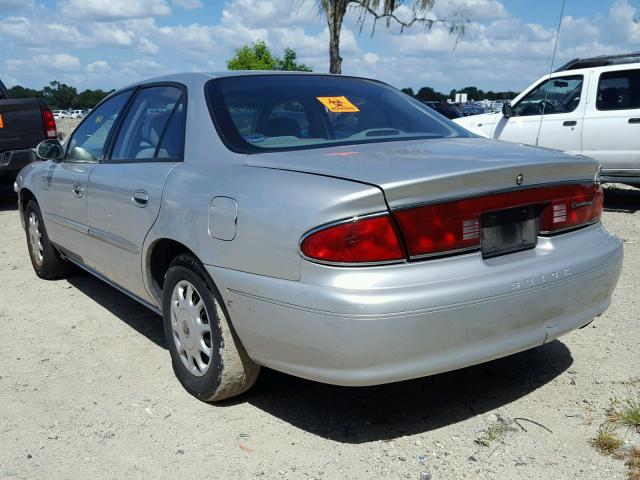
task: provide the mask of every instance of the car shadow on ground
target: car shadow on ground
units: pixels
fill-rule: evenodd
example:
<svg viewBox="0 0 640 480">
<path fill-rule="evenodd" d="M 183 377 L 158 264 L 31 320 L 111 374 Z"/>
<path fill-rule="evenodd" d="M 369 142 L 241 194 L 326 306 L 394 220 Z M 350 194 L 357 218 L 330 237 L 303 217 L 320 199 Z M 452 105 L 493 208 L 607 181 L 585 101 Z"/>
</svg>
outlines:
<svg viewBox="0 0 640 480">
<path fill-rule="evenodd" d="M 244 395 L 213 405 L 212 408 L 224 408 L 246 402 L 265 412 L 309 433 L 338 442 L 355 444 L 380 440 L 388 440 L 403 436 L 431 431 L 499 408 L 527 395 L 551 381 L 567 370 L 574 361 L 569 350 L 561 341 L 553 341 L 538 348 L 476 366 L 420 379 L 379 386 L 354 388 L 333 386 L 302 379 L 264 368 L 256 385 Z M 161 318 L 125 295 L 89 274 L 79 271 L 68 279 L 69 283 L 102 306 L 139 333 L 161 347 L 166 348 Z M 536 422 L 542 419 L 530 418 Z"/>
<path fill-rule="evenodd" d="M 382 440 L 426 432 L 459 422 L 506 405 L 536 390 L 566 371 L 573 362 L 569 349 L 560 341 L 554 341 L 538 348 L 480 365 L 420 379 L 379 386 L 354 388 L 331 386 L 301 379 L 269 370 L 263 371 L 255 387 L 237 401 L 246 401 L 260 409 L 302 430 L 335 441 L 354 444 Z M 540 418 L 530 418 L 540 423 Z"/>
<path fill-rule="evenodd" d="M 608 186 L 604 188 L 605 199 L 604 200 L 605 211 L 621 212 L 626 213 L 634 213 L 640 209 L 640 189 L 634 188 L 624 188 Z"/>
<path fill-rule="evenodd" d="M 13 188 L 9 186 L 0 185 L 0 211 L 6 211 L 17 210 L 17 197 L 13 190 Z"/>
<path fill-rule="evenodd" d="M 165 349 L 166 345 L 161 317 L 131 298 L 94 276 L 83 271 L 78 268 L 67 280 L 75 288 L 92 299 L 139 333 L 145 336 L 155 344 Z"/>
</svg>

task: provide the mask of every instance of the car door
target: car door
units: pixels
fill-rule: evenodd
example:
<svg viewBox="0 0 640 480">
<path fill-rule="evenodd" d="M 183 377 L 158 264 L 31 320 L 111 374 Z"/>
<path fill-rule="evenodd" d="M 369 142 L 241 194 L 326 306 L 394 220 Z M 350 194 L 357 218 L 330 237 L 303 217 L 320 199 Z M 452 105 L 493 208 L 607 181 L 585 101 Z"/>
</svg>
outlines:
<svg viewBox="0 0 640 480">
<path fill-rule="evenodd" d="M 186 90 L 183 86 L 174 84 L 158 84 L 142 88 L 135 95 L 125 113 L 107 158 L 94 168 L 89 181 L 88 210 L 89 233 L 95 247 L 92 256 L 94 268 L 113 282 L 146 301 L 152 300 L 143 286 L 141 255 L 144 239 L 158 216 L 164 183 L 168 173 L 183 160 L 186 108 Z"/>
<path fill-rule="evenodd" d="M 594 78 L 592 84 L 598 86 L 593 89 L 593 101 L 588 105 L 585 116 L 585 123 L 583 135 L 583 154 L 601 162 L 604 173 L 623 175 L 640 174 L 640 68 L 594 73 Z"/>
<path fill-rule="evenodd" d="M 118 114 L 122 111 L 130 96 L 132 91 L 125 91 L 114 96 L 101 103 L 74 132 L 67 143 L 65 156 L 61 162 L 49 162 L 40 179 L 39 200 L 45 223 L 51 241 L 63 249 L 77 260 L 86 263 L 88 250 L 87 200 L 88 180 L 93 169 L 103 157 Z"/>
<path fill-rule="evenodd" d="M 493 137 L 502 140 L 559 149 L 580 154 L 581 148 L 583 118 L 585 102 L 583 93 L 584 76 L 579 74 L 555 76 L 541 82 L 513 105 L 514 117 L 502 117 L 494 129 Z"/>
</svg>

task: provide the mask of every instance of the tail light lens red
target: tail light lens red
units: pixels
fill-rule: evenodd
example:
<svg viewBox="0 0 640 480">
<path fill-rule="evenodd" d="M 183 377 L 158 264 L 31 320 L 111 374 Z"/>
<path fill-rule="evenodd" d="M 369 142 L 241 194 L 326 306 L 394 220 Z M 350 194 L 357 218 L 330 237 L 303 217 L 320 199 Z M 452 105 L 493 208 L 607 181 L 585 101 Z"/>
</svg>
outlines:
<svg viewBox="0 0 640 480">
<path fill-rule="evenodd" d="M 602 216 L 604 205 L 604 195 L 601 186 L 599 185 L 575 185 L 569 186 L 562 192 L 558 192 L 558 194 L 542 213 L 539 220 L 540 234 L 550 234 L 564 230 L 571 229 L 598 221 Z"/>
<path fill-rule="evenodd" d="M 571 184 L 514 191 L 407 209 L 394 213 L 404 237 L 410 257 L 417 257 L 449 253 L 462 250 L 477 249 L 480 245 L 481 215 L 485 213 L 534 204 L 540 208 L 539 225 L 541 235 L 577 227 L 598 221 L 602 213 L 603 197 L 600 185 Z"/>
<path fill-rule="evenodd" d="M 305 237 L 301 245 L 301 251 L 307 258 L 333 263 L 378 263 L 405 259 L 402 241 L 406 247 L 409 258 L 443 255 L 480 248 L 482 217 L 485 213 L 532 205 L 537 207 L 540 235 L 548 235 L 597 222 L 601 217 L 603 209 L 603 193 L 599 184 L 569 184 L 513 191 L 434 204 L 394 211 L 393 216 L 399 228 L 397 232 L 392 218 L 388 215 L 361 218 L 320 229 Z"/>
<path fill-rule="evenodd" d="M 55 120 L 51 111 L 47 108 L 41 110 L 43 124 L 45 135 L 47 139 L 57 139 L 57 130 Z"/>
<path fill-rule="evenodd" d="M 301 243 L 301 251 L 306 257 L 316 260 L 333 263 L 377 263 L 401 260 L 405 259 L 405 255 L 390 216 L 386 214 L 380 216 L 360 218 L 321 229 L 307 235 Z"/>
</svg>

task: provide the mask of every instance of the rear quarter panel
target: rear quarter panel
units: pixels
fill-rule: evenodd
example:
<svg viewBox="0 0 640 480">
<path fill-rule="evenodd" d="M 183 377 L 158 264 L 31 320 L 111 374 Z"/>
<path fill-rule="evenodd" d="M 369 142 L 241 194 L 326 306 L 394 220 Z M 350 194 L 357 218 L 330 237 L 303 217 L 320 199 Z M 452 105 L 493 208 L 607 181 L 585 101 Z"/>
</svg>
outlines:
<svg viewBox="0 0 640 480">
<path fill-rule="evenodd" d="M 300 274 L 299 239 L 309 230 L 322 224 L 363 214 L 384 211 L 386 207 L 382 193 L 378 188 L 349 181 L 309 174 L 248 166 L 243 164 L 217 164 L 213 160 L 209 163 L 181 164 L 173 170 L 166 181 L 160 214 L 146 241 L 144 254 L 148 257 L 150 249 L 158 239 L 169 238 L 184 244 L 194 252 L 204 264 L 290 280 L 299 280 Z M 209 214 L 211 202 L 216 197 L 233 198 L 237 204 L 237 221 L 235 237 L 231 240 L 219 240 L 210 234 L 212 219 Z"/>
</svg>

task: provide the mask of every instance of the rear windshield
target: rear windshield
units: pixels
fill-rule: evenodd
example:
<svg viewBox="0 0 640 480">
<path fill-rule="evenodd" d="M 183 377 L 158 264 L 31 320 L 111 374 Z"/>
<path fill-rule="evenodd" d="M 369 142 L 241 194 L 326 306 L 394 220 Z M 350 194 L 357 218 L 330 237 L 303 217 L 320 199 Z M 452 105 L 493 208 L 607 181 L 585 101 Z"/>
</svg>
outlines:
<svg viewBox="0 0 640 480">
<path fill-rule="evenodd" d="M 374 142 L 471 136 L 465 130 L 433 112 L 429 107 L 388 86 L 374 81 L 347 77 L 335 77 L 324 75 L 284 75 L 225 76 L 208 82 L 205 88 L 210 110 L 219 133 L 228 147 L 235 151 L 246 153 L 303 149 Z"/>
</svg>

